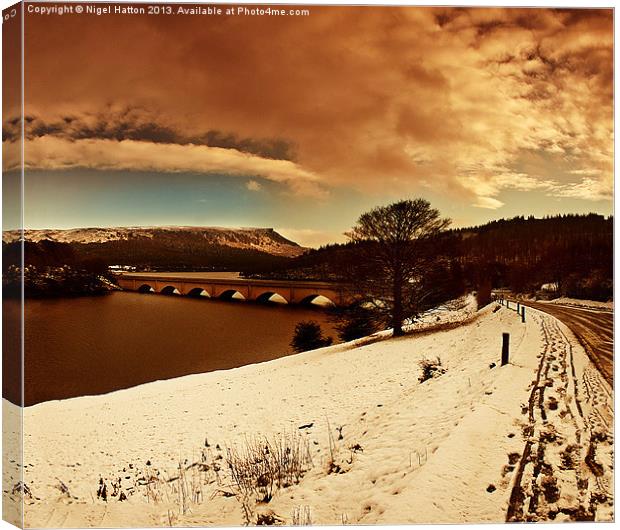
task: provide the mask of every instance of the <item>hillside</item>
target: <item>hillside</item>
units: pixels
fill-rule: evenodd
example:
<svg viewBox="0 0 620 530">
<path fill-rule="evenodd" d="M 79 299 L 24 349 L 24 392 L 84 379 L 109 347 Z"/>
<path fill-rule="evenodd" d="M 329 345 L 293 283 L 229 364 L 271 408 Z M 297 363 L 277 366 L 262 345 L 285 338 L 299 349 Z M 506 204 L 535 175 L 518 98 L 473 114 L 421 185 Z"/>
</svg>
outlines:
<svg viewBox="0 0 620 530">
<path fill-rule="evenodd" d="M 584 215 L 564 215 L 544 218 L 524 217 L 497 220 L 480 226 L 448 230 L 432 242 L 432 252 L 441 262 L 441 277 L 476 288 L 482 283 L 490 281 L 493 287 L 507 287 L 516 292 L 535 293 L 545 283 L 557 283 L 560 295 L 605 301 L 613 296 L 613 218 L 594 214 Z M 359 246 L 352 244 L 338 244 L 311 251 L 286 263 L 272 275 L 293 278 L 335 279 L 347 269 L 347 264 L 359 262 Z"/>
<path fill-rule="evenodd" d="M 119 227 L 115 228 L 85 228 L 62 230 L 26 230 L 25 240 L 32 244 L 32 249 L 44 242 L 69 245 L 80 260 L 98 260 L 108 265 L 125 265 L 150 268 L 162 268 L 170 270 L 188 268 L 220 268 L 247 269 L 271 267 L 284 259 L 300 256 L 306 250 L 269 228 L 243 228 L 237 229 L 213 227 Z M 17 240 L 20 232 L 10 231 L 3 234 L 3 242 L 9 246 Z"/>
<path fill-rule="evenodd" d="M 197 239 L 207 244 L 254 250 L 288 257 L 299 256 L 305 250 L 297 244 L 285 238 L 270 228 L 233 228 L 209 227 L 166 226 L 160 227 L 132 227 L 90 228 L 31 230 L 25 230 L 25 240 L 33 242 L 47 240 L 64 243 L 81 244 L 106 243 L 123 241 L 158 240 L 167 242 L 173 239 L 183 239 L 190 241 Z M 3 240 L 9 242 L 16 240 L 19 235 L 19 231 L 9 231 L 4 233 Z"/>
<path fill-rule="evenodd" d="M 136 526 L 253 526 L 261 520 L 291 525 L 396 524 L 537 521 L 613 520 L 613 401 L 611 392 L 577 341 L 566 337 L 567 330 L 553 318 L 533 310 L 524 325 L 510 309 L 488 307 L 479 312 L 433 313 L 420 328 L 427 331 L 395 340 L 363 340 L 239 368 L 160 381 L 105 395 L 47 402 L 20 410 L 5 400 L 4 413 L 16 419 L 21 412 L 30 436 L 25 439 L 23 471 L 11 462 L 4 469 L 6 484 L 15 484 L 22 476 L 30 491 L 24 506 L 27 527 L 121 527 L 129 520 Z M 261 501 L 273 475 L 261 465 L 285 453 L 281 470 L 300 469 L 298 476 L 272 488 L 268 501 Z M 514 342 L 510 364 L 499 367 L 499 331 L 510 332 Z M 440 356 L 445 372 L 420 383 L 422 361 Z M 18 495 L 5 492 L 7 514 L 17 507 Z M 458 321 L 462 325 L 433 332 L 431 326 Z M 246 473 L 236 482 L 241 464 Z"/>
</svg>

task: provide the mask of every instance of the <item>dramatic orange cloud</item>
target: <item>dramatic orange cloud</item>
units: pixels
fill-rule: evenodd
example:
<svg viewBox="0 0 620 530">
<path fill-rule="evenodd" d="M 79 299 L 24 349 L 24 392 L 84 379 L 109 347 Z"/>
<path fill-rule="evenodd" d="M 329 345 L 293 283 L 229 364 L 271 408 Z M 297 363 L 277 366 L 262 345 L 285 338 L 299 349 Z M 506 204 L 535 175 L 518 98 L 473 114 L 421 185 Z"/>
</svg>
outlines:
<svg viewBox="0 0 620 530">
<path fill-rule="evenodd" d="M 502 190 L 538 190 L 552 196 L 592 200 L 611 199 L 613 184 L 613 16 L 611 10 L 310 7 L 309 17 L 92 16 L 26 17 L 26 150 L 30 165 L 49 169 L 69 167 L 209 171 L 256 176 L 287 184 L 293 192 L 327 197 L 334 185 L 378 194 L 388 187 L 401 194 L 430 189 L 483 208 L 499 208 Z M 5 142 L 13 142 L 16 125 L 6 122 Z"/>
<path fill-rule="evenodd" d="M 45 136 L 30 139 L 25 145 L 25 169 L 64 169 L 83 168 L 103 170 L 130 170 L 164 172 L 221 172 L 235 176 L 257 174 L 269 180 L 285 183 L 296 193 L 321 198 L 325 192 L 319 185 L 318 177 L 288 160 L 275 160 L 242 152 L 236 149 L 228 149 L 198 145 L 182 145 L 170 143 L 153 144 L 149 142 L 124 139 L 119 141 L 108 139 L 88 139 L 68 140 L 51 136 Z M 9 170 L 18 168 L 20 162 L 19 153 L 10 152 L 5 155 L 5 167 Z M 254 187 L 249 189 L 258 189 L 255 182 Z"/>
</svg>

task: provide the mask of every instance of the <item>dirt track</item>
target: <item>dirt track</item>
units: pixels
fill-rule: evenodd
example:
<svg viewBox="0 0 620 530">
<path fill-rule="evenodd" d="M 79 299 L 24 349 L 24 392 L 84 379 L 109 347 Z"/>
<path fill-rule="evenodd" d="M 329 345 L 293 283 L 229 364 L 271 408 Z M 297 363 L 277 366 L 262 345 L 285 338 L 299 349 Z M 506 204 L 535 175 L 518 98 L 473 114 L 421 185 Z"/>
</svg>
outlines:
<svg viewBox="0 0 620 530">
<path fill-rule="evenodd" d="M 521 301 L 521 303 L 552 315 L 568 326 L 579 340 L 593 362 L 609 384 L 613 387 L 613 312 L 609 311 L 587 309 L 557 304 Z"/>
</svg>

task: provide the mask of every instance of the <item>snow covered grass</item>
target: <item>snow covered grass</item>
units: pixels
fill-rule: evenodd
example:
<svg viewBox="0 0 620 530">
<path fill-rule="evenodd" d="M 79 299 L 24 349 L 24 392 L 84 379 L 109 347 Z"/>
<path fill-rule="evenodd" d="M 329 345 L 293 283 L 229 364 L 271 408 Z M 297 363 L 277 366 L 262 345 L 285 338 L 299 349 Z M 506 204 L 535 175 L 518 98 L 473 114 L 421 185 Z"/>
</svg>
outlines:
<svg viewBox="0 0 620 530">
<path fill-rule="evenodd" d="M 605 309 L 613 311 L 613 301 L 606 302 L 602 302 L 589 300 L 584 300 L 565 297 L 561 297 L 552 300 L 547 303 L 555 304 L 568 305 L 593 309 Z"/>
<path fill-rule="evenodd" d="M 283 434 L 271 439 L 264 437 L 246 439 L 242 449 L 234 447 L 228 448 L 225 461 L 230 472 L 233 488 L 242 496 L 253 496 L 256 502 L 268 503 L 279 489 L 286 488 L 298 483 L 303 475 L 312 465 L 312 459 L 307 440 L 297 432 L 290 434 Z"/>
<path fill-rule="evenodd" d="M 406 321 L 403 327 L 404 331 L 408 334 L 416 334 L 426 332 L 432 332 L 454 328 L 470 322 L 479 316 L 477 312 L 477 303 L 474 295 L 467 295 L 422 313 L 417 319 Z M 347 342 L 338 346 L 348 349 L 352 347 L 358 347 L 370 344 L 375 342 L 392 338 L 392 329 L 387 329 L 362 338 Z"/>
<path fill-rule="evenodd" d="M 576 506 L 594 507 L 605 521 L 610 519 L 609 497 L 598 506 L 588 500 L 600 494 L 596 481 L 609 481 L 611 465 L 610 433 L 591 450 L 585 444 L 594 420 L 605 433 L 605 421 L 598 418 L 605 392 L 582 351 L 550 328 L 550 318 L 533 311 L 524 325 L 514 312 L 491 305 L 476 314 L 465 307 L 426 316 L 415 334 L 384 341 L 384 334 L 251 366 L 157 382 L 105 395 L 38 404 L 24 410 L 25 479 L 32 496 L 26 503 L 26 523 L 30 526 L 235 526 L 246 523 L 381 524 L 448 522 L 503 522 L 511 506 L 518 519 L 577 518 Z M 246 469 L 252 460 L 272 460 L 299 470 L 270 491 L 269 502 L 256 502 L 257 496 L 244 495 L 228 464 Z M 580 478 L 590 477 L 585 458 L 589 450 L 604 473 L 579 490 L 576 471 L 559 469 L 560 455 L 575 444 Z M 419 384 L 420 360 L 439 357 L 446 373 Z M 511 363 L 500 368 L 501 332 L 511 333 Z M 117 495 L 103 500 L 95 496 L 100 481 L 118 485 Z M 542 457 L 545 473 L 538 472 L 524 455 L 526 446 Z M 561 443 L 555 447 L 542 432 L 543 424 L 561 435 Z M 252 483 L 261 489 L 275 473 L 252 474 Z M 543 408 L 530 411 L 533 396 L 544 388 Z M 531 484 L 543 481 L 548 500 L 531 490 Z M 520 494 L 541 500 L 533 512 Z M 59 480 L 71 491 L 71 498 L 58 489 Z M 581 378 L 586 372 L 590 381 L 586 395 Z M 269 442 L 286 439 L 275 450 Z M 15 408 L 4 402 L 5 413 Z M 547 423 L 539 419 L 544 409 Z"/>
</svg>

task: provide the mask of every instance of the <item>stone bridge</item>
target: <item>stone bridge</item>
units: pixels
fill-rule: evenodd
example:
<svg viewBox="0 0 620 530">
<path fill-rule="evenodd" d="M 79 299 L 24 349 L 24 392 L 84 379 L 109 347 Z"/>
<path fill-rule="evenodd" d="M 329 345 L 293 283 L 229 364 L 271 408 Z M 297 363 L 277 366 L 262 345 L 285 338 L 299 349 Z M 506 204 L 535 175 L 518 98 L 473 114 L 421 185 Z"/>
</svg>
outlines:
<svg viewBox="0 0 620 530">
<path fill-rule="evenodd" d="M 289 304 L 310 304 L 318 297 L 324 297 L 336 306 L 346 306 L 354 301 L 354 295 L 347 291 L 346 287 L 337 283 L 308 281 L 264 280 L 234 278 L 211 278 L 206 275 L 202 278 L 198 275 L 184 276 L 179 272 L 169 276 L 160 274 L 138 273 L 122 273 L 117 278 L 118 285 L 125 290 L 146 293 L 157 293 L 171 295 L 181 295 L 193 297 L 205 297 L 229 300 L 242 298 L 249 301 L 268 302 L 277 294 Z"/>
</svg>

